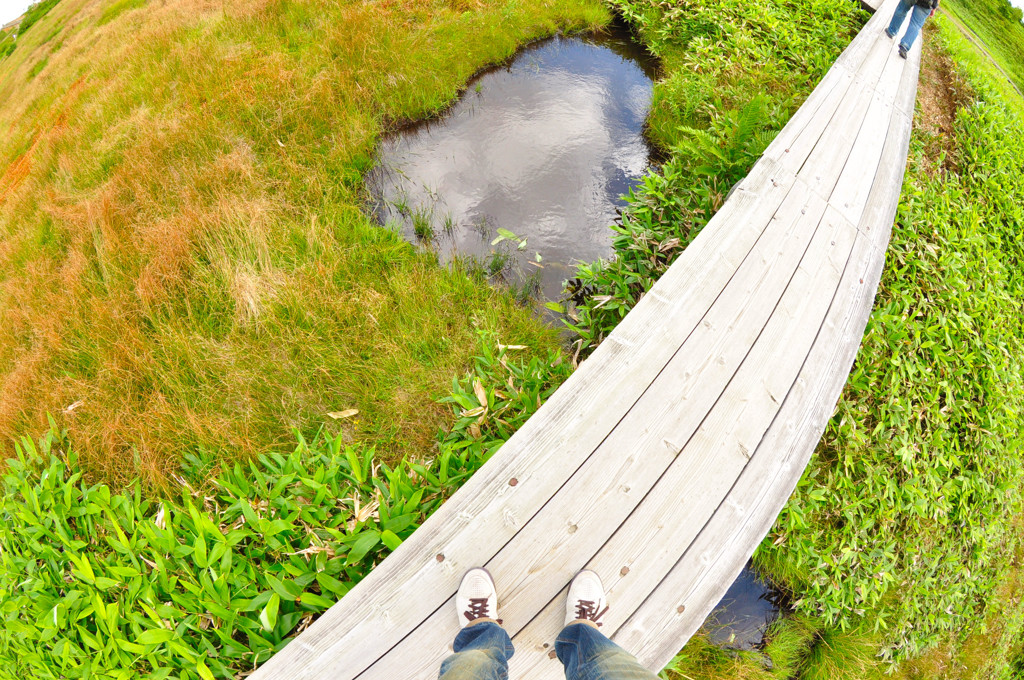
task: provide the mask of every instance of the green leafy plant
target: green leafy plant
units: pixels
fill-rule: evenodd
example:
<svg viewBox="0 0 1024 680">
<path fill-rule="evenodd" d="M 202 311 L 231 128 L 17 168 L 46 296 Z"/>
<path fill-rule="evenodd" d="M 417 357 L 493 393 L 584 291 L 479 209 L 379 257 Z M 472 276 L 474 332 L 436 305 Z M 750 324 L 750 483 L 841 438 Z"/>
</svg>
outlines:
<svg viewBox="0 0 1024 680">
<path fill-rule="evenodd" d="M 43 17 L 54 7 L 58 4 L 59 0 L 41 0 L 33 4 L 27 9 L 21 22 L 17 29 L 19 35 L 22 35 L 26 32 L 37 22 Z"/>
<path fill-rule="evenodd" d="M 438 503 L 456 477 L 428 475 L 422 465 L 404 464 L 393 469 L 374 463 L 372 448 L 345 447 L 340 438 L 300 443 L 290 456 L 264 455 L 258 463 L 224 469 L 198 489 L 181 477 L 183 492 L 179 499 L 147 500 L 136 485 L 121 491 L 84 481 L 74 453 L 55 429 L 36 446 L 25 439 L 2 479 L 2 540 L 0 662 L 9 671 L 41 678 L 134 677 L 229 678 L 269 657 L 293 634 L 339 598 L 386 553 L 398 545 Z"/>
<path fill-rule="evenodd" d="M 686 126 L 679 128 L 686 136 L 673 148 L 673 153 L 686 163 L 691 174 L 714 182 L 716 186 L 729 186 L 742 179 L 774 138 L 776 132 L 770 128 L 771 122 L 768 116 L 767 98 L 759 94 L 740 109 L 728 111 L 720 115 L 712 115 L 710 127 L 706 129 L 697 129 Z"/>
</svg>

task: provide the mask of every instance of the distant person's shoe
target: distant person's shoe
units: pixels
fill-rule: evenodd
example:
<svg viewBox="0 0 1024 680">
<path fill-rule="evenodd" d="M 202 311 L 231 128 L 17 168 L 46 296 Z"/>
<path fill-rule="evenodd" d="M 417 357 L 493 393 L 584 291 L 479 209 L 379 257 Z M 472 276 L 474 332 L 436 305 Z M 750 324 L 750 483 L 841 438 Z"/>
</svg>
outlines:
<svg viewBox="0 0 1024 680">
<path fill-rule="evenodd" d="M 908 51 L 908 49 L 901 44 L 899 47 L 898 52 L 900 57 L 904 59 L 907 59 Z"/>
<path fill-rule="evenodd" d="M 599 576 L 594 572 L 589 570 L 585 570 L 578 573 L 570 584 L 567 601 L 565 625 L 585 620 L 601 626 L 600 618 L 608 609 L 604 588 Z"/>
<path fill-rule="evenodd" d="M 486 569 L 477 567 L 469 570 L 463 577 L 456 595 L 456 605 L 460 628 L 476 620 L 482 618 L 489 618 L 501 623 L 497 616 L 497 593 L 492 577 Z"/>
<path fill-rule="evenodd" d="M 887 27 L 884 31 L 885 35 L 890 39 L 891 39 L 895 38 L 895 34 L 890 32 L 888 28 Z"/>
</svg>

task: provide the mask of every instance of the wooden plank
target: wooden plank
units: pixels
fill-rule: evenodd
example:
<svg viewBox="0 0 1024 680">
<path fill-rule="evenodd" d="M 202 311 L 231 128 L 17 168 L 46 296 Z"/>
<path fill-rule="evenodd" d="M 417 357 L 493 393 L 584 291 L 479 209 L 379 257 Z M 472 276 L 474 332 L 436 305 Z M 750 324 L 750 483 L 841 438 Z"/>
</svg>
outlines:
<svg viewBox="0 0 1024 680">
<path fill-rule="evenodd" d="M 652 492 L 617 530 L 612 538 L 586 566 L 601 574 L 613 606 L 604 619 L 608 631 L 614 631 L 635 611 L 678 560 L 680 554 L 722 503 L 744 503 L 729 492 L 770 423 L 801 367 L 835 291 L 856 236 L 855 228 L 831 211 L 820 220 L 808 221 L 815 234 L 770 320 L 715 407 Z M 534 667 L 549 665 L 547 655 L 534 651 L 555 638 L 564 615 L 563 592 L 514 638 L 522 652 L 514 662 L 515 677 L 534 678 Z M 677 597 L 658 601 L 659 609 L 674 609 L 682 603 Z M 729 583 L 718 584 L 722 595 Z"/>
<path fill-rule="evenodd" d="M 815 89 L 765 151 L 764 156 L 781 160 L 786 149 L 792 146 L 799 136 L 807 136 L 806 129 L 814 124 L 818 131 L 810 134 L 812 147 L 817 141 L 823 128 L 829 121 L 839 103 L 844 97 L 855 75 L 863 71 L 864 63 L 870 52 L 878 47 L 885 37 L 879 35 L 884 27 L 876 20 L 873 25 L 870 20 L 832 66 Z M 806 157 L 791 149 L 790 153 L 799 157 L 798 169 Z"/>
<path fill-rule="evenodd" d="M 494 576 L 502 594 L 501 607 L 506 629 L 513 635 L 525 626 L 562 588 L 589 557 L 598 551 L 678 456 L 682 442 L 692 436 L 732 378 L 752 343 L 758 338 L 799 263 L 806 245 L 825 209 L 825 201 L 803 190 L 792 191 L 722 294 L 642 398 L 576 474 L 494 558 L 484 563 Z M 440 660 L 420 651 L 420 660 L 410 662 L 415 650 L 433 649 L 442 654 L 445 645 L 431 644 L 437 636 L 450 641 L 457 631 L 450 611 L 443 607 L 361 678 L 389 678 L 400 672 L 411 678 L 434 673 Z M 678 406 L 686 400 L 688 408 Z"/>
<path fill-rule="evenodd" d="M 872 16 L 865 24 L 843 52 L 836 58 L 835 65 L 845 68 L 852 72 L 860 71 L 867 53 L 871 51 L 879 34 L 884 32 L 894 11 L 900 0 L 886 0 L 882 3 L 881 12 Z"/>
<path fill-rule="evenodd" d="M 815 91 L 824 93 L 822 98 L 814 103 L 814 108 L 808 110 L 806 115 L 795 115 L 764 152 L 763 156 L 774 160 L 795 173 L 799 170 L 847 94 L 854 79 L 854 74 L 841 69 L 830 83 L 824 83 Z"/>
<path fill-rule="evenodd" d="M 731 583 L 749 555 L 766 534 L 797 483 L 839 397 L 853 361 L 870 312 L 884 259 L 866 235 L 857 239 L 839 289 L 805 363 L 778 414 L 731 493 L 749 501 L 739 508 L 723 504 L 665 579 L 655 589 L 641 608 L 612 635 L 615 641 L 631 651 L 649 668 L 660 669 L 677 653 L 682 640 L 688 639 L 700 626 L 723 594 L 722 583 Z M 670 605 L 679 601 L 682 611 Z"/>
<path fill-rule="evenodd" d="M 834 65 L 803 104 L 794 114 L 765 150 L 761 156 L 780 161 L 786 153 L 790 153 L 789 148 L 800 135 L 804 134 L 808 127 L 817 123 L 823 128 L 844 96 L 853 80 L 853 73 L 845 68 Z"/>
<path fill-rule="evenodd" d="M 662 668 L 678 650 L 679 641 L 691 637 L 717 603 L 722 592 L 700 587 L 701 583 L 731 583 L 754 548 L 766 534 L 799 479 L 809 457 L 833 411 L 859 346 L 884 264 L 884 251 L 899 198 L 898 188 L 901 184 L 911 131 L 907 117 L 895 111 L 890 124 L 877 174 L 858 228 L 864 235 L 857 242 L 847 273 L 808 360 L 775 421 L 732 493 L 755 499 L 747 522 L 727 505 L 715 515 L 673 571 L 635 615 L 614 634 L 614 640 L 635 651 L 648 668 Z M 729 536 L 742 546 L 735 547 L 731 559 L 721 559 L 709 564 L 696 560 L 695 556 L 717 551 L 714 544 L 718 536 Z M 660 605 L 683 592 L 689 593 L 682 612 Z M 911 54 L 912 80 L 904 73 L 901 88 L 910 83 L 916 88 L 917 63 Z"/>
<path fill-rule="evenodd" d="M 893 116 L 876 176 L 857 229 L 869 235 L 880 251 L 884 251 L 888 243 L 899 201 L 905 166 L 911 134 L 910 120 L 897 111 Z"/>
<path fill-rule="evenodd" d="M 906 61 L 897 57 L 889 60 L 861 126 L 847 162 L 829 198 L 830 204 L 837 207 L 851 223 L 858 224 L 878 169 L 882 151 L 894 112 L 893 103 L 896 89 L 901 80 Z M 898 194 L 901 188 L 897 186 L 891 189 Z"/>
<path fill-rule="evenodd" d="M 923 40 L 917 40 L 908 54 L 908 64 L 904 71 L 903 76 L 896 95 L 894 105 L 895 109 L 903 113 L 909 118 L 913 117 L 915 107 Z"/>
<path fill-rule="evenodd" d="M 825 132 L 818 141 L 800 171 L 800 176 L 807 181 L 811 189 L 823 196 L 830 196 L 852 151 L 866 114 L 874 98 L 874 89 L 882 74 L 884 66 L 890 55 L 888 50 L 877 49 L 868 57 L 872 65 L 870 72 L 856 77 L 850 93 L 840 106 Z M 878 48 L 886 47 L 879 43 Z"/>
<path fill-rule="evenodd" d="M 885 0 L 878 12 L 871 17 L 862 28 L 846 50 L 837 58 L 836 63 L 855 72 L 859 71 L 861 62 L 865 51 L 869 51 L 873 42 L 879 34 L 883 33 L 889 22 L 899 0 Z"/>
</svg>

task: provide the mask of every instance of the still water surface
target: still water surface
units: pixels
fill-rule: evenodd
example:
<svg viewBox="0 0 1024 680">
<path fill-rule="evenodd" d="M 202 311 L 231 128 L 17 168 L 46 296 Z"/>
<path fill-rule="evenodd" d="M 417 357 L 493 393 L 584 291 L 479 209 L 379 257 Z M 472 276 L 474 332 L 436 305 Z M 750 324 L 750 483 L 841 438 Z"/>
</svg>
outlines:
<svg viewBox="0 0 1024 680">
<path fill-rule="evenodd" d="M 709 616 L 705 624 L 711 642 L 725 648 L 749 651 L 760 647 L 769 626 L 779 615 L 784 596 L 760 578 L 749 561 L 720 602 Z"/>
<path fill-rule="evenodd" d="M 440 118 L 408 127 L 380 144 L 377 165 L 367 178 L 374 199 L 373 212 L 380 222 L 401 230 L 407 239 L 432 247 L 446 264 L 456 256 L 471 256 L 511 284 L 533 283 L 544 300 L 559 300 L 563 281 L 573 275 L 572 262 L 587 262 L 610 255 L 613 232 L 609 228 L 627 190 L 637 184 L 650 162 L 650 150 L 641 134 L 651 101 L 655 63 L 623 28 L 604 35 L 551 38 L 525 47 L 506 65 L 483 72 L 471 81 L 464 96 Z M 507 237 L 495 244 L 501 232 Z"/>
</svg>

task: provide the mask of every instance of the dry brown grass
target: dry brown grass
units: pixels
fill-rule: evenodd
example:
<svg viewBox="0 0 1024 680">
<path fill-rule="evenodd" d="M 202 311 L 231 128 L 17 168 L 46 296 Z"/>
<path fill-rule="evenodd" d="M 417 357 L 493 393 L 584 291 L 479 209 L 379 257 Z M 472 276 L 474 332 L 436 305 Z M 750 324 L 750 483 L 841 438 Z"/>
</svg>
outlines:
<svg viewBox="0 0 1024 680">
<path fill-rule="evenodd" d="M 154 0 L 111 17 L 107 0 L 64 0 L 27 33 L 0 73 L 0 211 L 0 442 L 44 430 L 48 413 L 68 429 L 88 468 L 113 481 L 138 476 L 159 485 L 186 451 L 209 450 L 230 458 L 293 445 L 292 427 L 310 436 L 322 427 L 373 441 L 386 456 L 429 455 L 445 413 L 435 402 L 476 349 L 476 327 L 496 329 L 503 338 L 544 348 L 558 340 L 507 297 L 449 271 L 368 223 L 358 208 L 373 143 L 391 124 L 441 109 L 477 67 L 508 55 L 521 41 L 566 26 L 585 26 L 606 20 L 605 10 L 590 0 L 531 1 L 513 9 L 498 2 L 399 0 L 364 2 Z M 325 418 L 326 411 L 360 408 L 359 424 L 338 425 Z"/>
<path fill-rule="evenodd" d="M 956 171 L 956 139 L 953 126 L 959 109 L 971 103 L 975 96 L 970 87 L 959 74 L 951 58 L 937 41 L 937 30 L 933 24 L 927 24 L 924 38 L 918 94 L 918 106 L 915 127 L 926 143 L 926 163 L 929 168 Z"/>
</svg>

